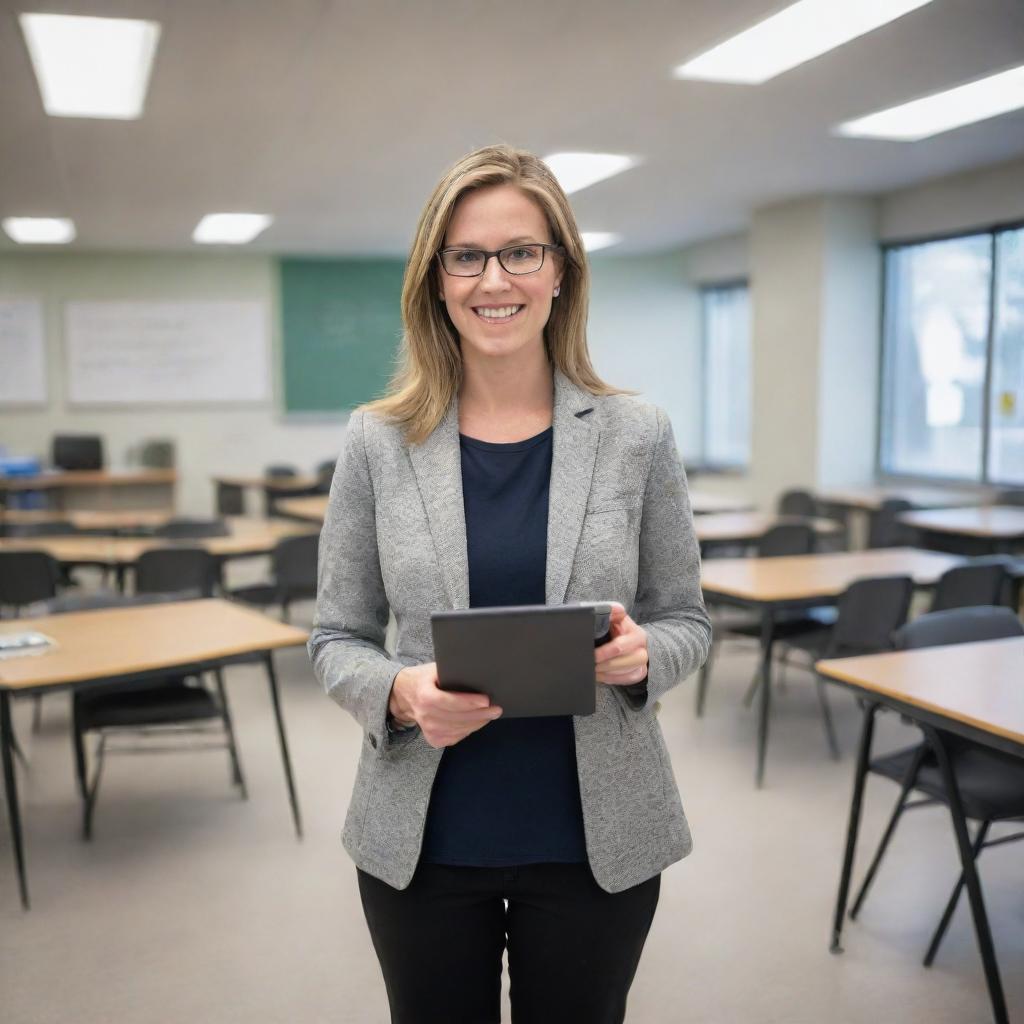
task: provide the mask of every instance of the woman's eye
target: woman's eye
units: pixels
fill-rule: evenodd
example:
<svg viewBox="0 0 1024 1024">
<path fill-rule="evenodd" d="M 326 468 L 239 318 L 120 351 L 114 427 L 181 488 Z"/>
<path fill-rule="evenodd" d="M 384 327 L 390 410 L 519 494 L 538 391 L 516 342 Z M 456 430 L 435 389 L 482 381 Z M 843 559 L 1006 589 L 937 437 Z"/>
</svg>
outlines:
<svg viewBox="0 0 1024 1024">
<path fill-rule="evenodd" d="M 477 262 L 481 256 L 476 250 L 460 250 L 455 255 L 456 261 L 466 263 Z"/>
<path fill-rule="evenodd" d="M 512 249 L 508 257 L 514 260 L 525 260 L 531 258 L 533 254 L 532 250 L 525 248 Z"/>
</svg>

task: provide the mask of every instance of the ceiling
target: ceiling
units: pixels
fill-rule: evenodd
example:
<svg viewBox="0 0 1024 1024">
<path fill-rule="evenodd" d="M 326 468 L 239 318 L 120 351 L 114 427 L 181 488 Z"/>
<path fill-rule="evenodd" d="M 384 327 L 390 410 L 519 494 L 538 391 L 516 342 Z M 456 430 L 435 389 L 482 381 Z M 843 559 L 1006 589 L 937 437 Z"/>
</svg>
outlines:
<svg viewBox="0 0 1024 1024">
<path fill-rule="evenodd" d="M 621 232 L 623 252 L 651 251 L 740 230 L 758 205 L 819 192 L 877 193 L 1024 154 L 1024 110 L 914 144 L 846 139 L 829 135 L 840 121 L 1024 63 L 1024 4 L 1019 0 L 940 0 L 758 87 L 686 82 L 671 78 L 673 66 L 787 5 L 789 0 L 457 0 L 101 0 L 36 3 L 0 0 L 0 215 L 70 215 L 78 227 L 78 250 L 193 250 L 191 230 L 207 211 L 270 212 L 276 221 L 248 250 L 288 253 L 405 254 L 422 204 L 445 167 L 471 148 L 501 140 L 544 154 L 559 150 L 619 151 L 644 158 L 641 166 L 572 197 L 582 229 Z M 144 116 L 136 122 L 46 117 L 16 17 L 21 10 L 153 18 L 163 25 Z M 0 250 L 20 248 L 0 237 Z"/>
</svg>

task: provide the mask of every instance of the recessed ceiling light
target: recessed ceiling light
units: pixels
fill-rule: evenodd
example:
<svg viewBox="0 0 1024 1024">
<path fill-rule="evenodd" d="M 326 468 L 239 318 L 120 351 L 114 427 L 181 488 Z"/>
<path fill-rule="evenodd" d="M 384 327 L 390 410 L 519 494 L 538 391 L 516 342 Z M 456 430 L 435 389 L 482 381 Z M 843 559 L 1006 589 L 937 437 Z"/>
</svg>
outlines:
<svg viewBox="0 0 1024 1024">
<path fill-rule="evenodd" d="M 53 116 L 124 119 L 141 117 L 152 63 L 161 27 L 155 22 L 127 19 L 31 13 L 18 15 L 47 113 Z"/>
<path fill-rule="evenodd" d="M 625 171 L 635 166 L 639 161 L 632 157 L 614 154 L 568 152 L 562 152 L 549 155 L 544 160 L 566 193 L 570 194 Z"/>
<path fill-rule="evenodd" d="M 905 141 L 916 141 L 1024 107 L 1024 65 L 977 81 L 846 122 L 838 126 L 836 132 L 843 135 Z"/>
<path fill-rule="evenodd" d="M 70 242 L 77 236 L 72 220 L 64 218 L 10 217 L 2 221 L 3 230 L 13 241 L 23 244 L 62 244 Z"/>
<path fill-rule="evenodd" d="M 250 242 L 269 226 L 273 219 L 269 215 L 249 213 L 213 213 L 203 217 L 193 232 L 193 240 L 198 243 L 209 244 L 244 244 Z"/>
<path fill-rule="evenodd" d="M 582 232 L 581 235 L 586 251 L 592 252 L 618 244 L 622 239 L 622 235 L 611 232 Z"/>
<path fill-rule="evenodd" d="M 676 68 L 672 74 L 677 78 L 751 84 L 759 84 L 852 40 L 927 4 L 930 0 L 823 0 L 801 0 Z"/>
</svg>

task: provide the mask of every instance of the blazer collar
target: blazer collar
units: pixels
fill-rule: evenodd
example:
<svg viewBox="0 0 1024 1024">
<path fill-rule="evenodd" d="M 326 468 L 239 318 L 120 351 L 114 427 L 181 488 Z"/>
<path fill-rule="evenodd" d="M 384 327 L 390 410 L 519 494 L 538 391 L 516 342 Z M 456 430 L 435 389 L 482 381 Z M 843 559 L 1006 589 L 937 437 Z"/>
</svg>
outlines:
<svg viewBox="0 0 1024 1024">
<path fill-rule="evenodd" d="M 587 505 L 600 434 L 595 398 L 555 369 L 554 378 L 553 455 L 550 481 L 545 596 L 548 604 L 561 604 L 564 600 Z M 458 424 L 458 403 L 455 399 L 441 423 L 423 443 L 409 446 L 409 451 L 448 599 L 452 608 L 469 608 L 468 566 Z"/>
</svg>

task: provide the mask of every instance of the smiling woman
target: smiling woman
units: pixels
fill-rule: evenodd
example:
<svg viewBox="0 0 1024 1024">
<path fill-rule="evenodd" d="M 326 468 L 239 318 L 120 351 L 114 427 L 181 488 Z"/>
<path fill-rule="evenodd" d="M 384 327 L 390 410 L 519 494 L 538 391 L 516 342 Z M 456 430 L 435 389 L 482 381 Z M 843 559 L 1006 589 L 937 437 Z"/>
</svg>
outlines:
<svg viewBox="0 0 1024 1024">
<path fill-rule="evenodd" d="M 654 711 L 657 699 L 704 661 L 711 629 L 700 595 L 697 547 L 682 469 L 666 414 L 603 383 L 592 368 L 586 342 L 588 275 L 583 248 L 568 201 L 548 167 L 530 153 L 492 146 L 465 157 L 440 182 L 420 221 L 403 286 L 404 362 L 391 395 L 352 414 L 322 534 L 317 618 L 309 646 L 314 668 L 329 695 L 357 718 L 366 734 L 342 840 L 356 862 L 363 907 L 386 983 L 394 1024 L 480 1024 L 500 1021 L 501 959 L 507 942 L 516 1024 L 619 1024 L 657 903 L 662 869 L 690 852 L 689 832 Z M 576 603 L 614 601 L 609 639 L 594 650 L 595 712 L 591 715 L 507 719 L 485 694 L 441 690 L 431 640 L 431 612 L 457 608 Z M 389 610 L 397 622 L 396 651 L 383 648 Z"/>
</svg>

